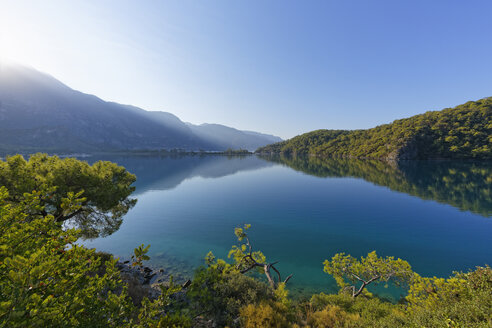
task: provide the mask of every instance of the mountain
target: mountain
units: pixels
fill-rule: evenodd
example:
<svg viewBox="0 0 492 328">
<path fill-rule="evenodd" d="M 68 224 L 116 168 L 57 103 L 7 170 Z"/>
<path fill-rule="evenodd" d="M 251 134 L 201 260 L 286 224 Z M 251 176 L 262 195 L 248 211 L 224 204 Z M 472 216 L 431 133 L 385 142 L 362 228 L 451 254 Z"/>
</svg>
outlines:
<svg viewBox="0 0 492 328">
<path fill-rule="evenodd" d="M 217 151 L 229 148 L 244 148 L 252 150 L 275 141 L 274 137 L 242 131 L 222 126 L 222 130 L 228 130 L 227 141 L 220 136 L 213 136 L 214 132 L 201 133 L 202 128 L 185 123 L 171 113 L 154 111 L 146 111 L 137 107 L 105 101 L 97 97 L 74 90 L 52 77 L 28 67 L 0 62 L 0 152 L 16 152 L 47 151 L 66 152 L 83 152 L 144 149 L 165 149 L 204 150 Z"/>
<path fill-rule="evenodd" d="M 207 124 L 195 125 L 189 124 L 189 126 L 195 135 L 199 136 L 201 139 L 213 144 L 218 145 L 222 148 L 239 148 L 243 149 L 254 150 L 258 148 L 260 144 L 268 144 L 282 141 L 282 139 L 278 137 L 270 135 L 247 131 L 242 131 L 222 125 L 216 124 Z"/>
<path fill-rule="evenodd" d="M 479 159 L 492 160 L 492 97 L 475 101 L 471 101 L 453 108 L 449 108 L 438 111 L 431 111 L 405 119 L 396 120 L 392 123 L 365 130 L 319 130 L 306 133 L 288 140 L 263 147 L 257 149 L 256 153 L 270 154 L 311 155 L 324 157 L 367 158 L 396 160 L 407 159 Z"/>
</svg>

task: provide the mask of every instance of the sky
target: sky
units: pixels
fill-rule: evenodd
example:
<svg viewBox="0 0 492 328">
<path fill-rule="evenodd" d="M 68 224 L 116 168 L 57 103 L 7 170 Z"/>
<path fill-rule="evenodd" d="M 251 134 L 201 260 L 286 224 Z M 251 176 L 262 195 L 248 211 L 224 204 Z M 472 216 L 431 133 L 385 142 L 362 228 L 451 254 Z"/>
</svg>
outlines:
<svg viewBox="0 0 492 328">
<path fill-rule="evenodd" d="M 148 110 L 167 111 L 190 123 L 219 123 L 237 128 L 274 134 L 286 138 L 317 129 L 352 129 L 367 128 L 427 111 L 456 106 L 467 101 L 492 96 L 492 1 L 415 0 L 361 1 L 273 1 L 199 1 L 52 0 L 46 1 L 0 0 L 0 57 L 28 65 L 53 76 L 76 90 L 96 95 L 105 100 L 138 106 Z"/>
</svg>

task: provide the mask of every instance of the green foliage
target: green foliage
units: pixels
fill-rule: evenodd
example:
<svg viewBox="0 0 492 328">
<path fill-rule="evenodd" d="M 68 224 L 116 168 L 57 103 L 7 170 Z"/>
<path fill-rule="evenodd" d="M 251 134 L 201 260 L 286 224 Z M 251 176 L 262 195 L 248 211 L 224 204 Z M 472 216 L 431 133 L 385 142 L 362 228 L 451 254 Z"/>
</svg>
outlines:
<svg viewBox="0 0 492 328">
<path fill-rule="evenodd" d="M 468 273 L 457 273 L 453 276 L 447 279 L 434 277 L 432 278 L 421 277 L 416 275 L 413 283 L 410 287 L 407 299 L 409 303 L 408 310 L 411 323 L 416 326 L 443 327 L 492 327 L 492 268 L 488 267 L 477 267 L 476 270 Z"/>
<path fill-rule="evenodd" d="M 80 230 L 63 226 L 63 217 L 93 210 L 107 211 L 114 216 L 123 215 L 122 206 L 117 197 L 100 195 L 99 200 L 83 197 L 82 185 L 95 187 L 105 185 L 107 192 L 121 190 L 120 196 L 134 189 L 129 186 L 135 178 L 123 169 L 113 164 L 95 164 L 91 167 L 86 163 L 71 159 L 69 161 L 37 154 L 28 162 L 18 155 L 0 163 L 2 181 L 14 191 L 11 195 L 5 186 L 0 186 L 0 327 L 191 327 L 191 320 L 172 309 L 173 295 L 182 289 L 171 282 L 168 287 L 161 286 L 162 292 L 158 300 L 150 301 L 146 298 L 136 308 L 128 296 L 126 285 L 121 281 L 120 273 L 116 268 L 116 260 L 111 255 L 99 253 L 78 245 L 77 241 L 81 234 Z M 140 264 L 147 259 L 148 246 L 135 249 L 135 261 Z M 80 174 L 92 182 L 78 181 L 73 168 L 87 171 Z M 63 170 L 68 172 L 63 183 Z M 37 188 L 31 192 L 23 192 L 30 188 Z M 88 192 L 95 198 L 98 192 Z M 97 173 L 103 176 L 93 176 Z M 113 202 L 114 208 L 109 208 Z"/>
<path fill-rule="evenodd" d="M 178 313 L 168 313 L 173 303 L 172 297 L 176 294 L 182 291 L 182 287 L 178 285 L 174 284 L 172 277 L 171 278 L 168 286 L 161 285 L 161 294 L 157 300 L 151 302 L 149 299 L 145 298 L 142 302 L 138 317 L 138 324 L 135 324 L 135 327 L 191 327 L 192 323 L 191 319 L 185 315 Z"/>
<path fill-rule="evenodd" d="M 289 321 L 286 315 L 286 308 L 281 304 L 273 302 L 262 302 L 259 304 L 249 304 L 240 309 L 240 314 L 241 326 L 247 328 L 275 327 L 275 328 L 292 327 L 292 325 Z"/>
<path fill-rule="evenodd" d="M 41 190 L 45 191 L 47 197 L 43 197 L 43 215 L 52 215 L 57 221 L 62 222 L 70 219 L 70 226 L 75 226 L 81 229 L 86 237 L 92 238 L 110 234 L 118 229 L 121 224 L 123 215 L 136 204 L 136 200 L 128 198 L 135 188 L 130 185 L 136 180 L 135 176 L 126 171 L 126 169 L 113 163 L 100 161 L 90 165 L 86 162 L 71 158 L 60 159 L 56 156 L 49 156 L 45 154 L 34 154 L 27 161 L 20 155 L 7 157 L 5 161 L 0 161 L 0 184 L 6 187 L 9 192 L 8 201 L 13 202 L 21 201 L 25 193 Z M 71 202 L 76 201 L 80 206 L 76 209 L 67 209 L 65 205 L 67 197 Z"/>
<path fill-rule="evenodd" d="M 343 157 L 399 159 L 457 158 L 492 159 L 492 98 L 485 98 L 475 102 L 471 101 L 459 106 L 438 111 L 429 112 L 366 130 L 317 130 L 293 138 L 289 140 L 259 148 L 256 153 L 278 153 L 297 155 L 308 155 Z"/>
<path fill-rule="evenodd" d="M 305 315 L 308 321 L 310 317 L 320 311 L 327 314 L 321 313 L 319 316 L 323 317 L 328 314 L 330 318 L 338 316 L 346 327 L 386 327 L 390 328 L 403 327 L 407 327 L 408 320 L 406 316 L 404 306 L 381 301 L 376 297 L 363 297 L 353 298 L 345 294 L 329 295 L 321 293 L 312 296 Z"/>
<path fill-rule="evenodd" d="M 260 251 L 253 251 L 252 246 L 247 235 L 247 231 L 251 226 L 250 224 L 246 224 L 242 227 L 236 227 L 234 231 L 235 234 L 239 243 L 238 245 L 233 245 L 230 250 L 228 254 L 228 258 L 232 258 L 235 269 L 241 272 L 242 271 L 248 270 L 251 266 L 252 261 L 247 261 L 246 258 L 251 255 L 252 260 L 259 264 L 266 264 L 266 258 L 264 254 Z M 262 266 L 255 267 L 257 272 L 261 273 L 265 272 Z"/>
<path fill-rule="evenodd" d="M 394 257 L 386 257 L 384 258 L 378 257 L 374 250 L 365 257 L 361 257 L 360 261 L 353 257 L 342 253 L 337 254 L 332 257 L 331 261 L 327 260 L 324 261 L 324 271 L 334 277 L 338 285 L 344 290 L 350 289 L 354 298 L 362 293 L 367 285 L 390 281 L 397 286 L 409 282 L 414 275 L 408 262 L 400 259 L 394 259 Z M 347 284 L 348 280 L 352 285 Z"/>
<path fill-rule="evenodd" d="M 132 266 L 139 266 L 139 267 L 143 266 L 143 261 L 147 261 L 151 258 L 147 255 L 146 255 L 150 247 L 148 244 L 145 248 L 143 243 L 141 245 L 134 249 L 134 254 L 131 256 L 132 260 Z"/>
<path fill-rule="evenodd" d="M 78 237 L 77 231 L 71 229 L 63 231 L 52 215 L 38 215 L 43 208 L 44 198 L 39 192 L 25 194 L 22 201 L 15 204 L 7 201 L 10 197 L 5 188 L 1 186 L 0 191 L 0 326 L 7 327 L 72 327 L 76 326 L 95 327 L 112 327 L 131 323 L 131 316 L 119 315 L 131 312 L 132 306 L 119 279 L 119 273 L 115 268 L 115 260 L 111 258 L 103 263 L 93 250 L 89 250 L 79 246 L 75 243 Z M 69 204 L 65 202 L 67 209 Z"/>
<path fill-rule="evenodd" d="M 246 232 L 251 226 L 250 224 L 245 224 L 243 228 L 238 227 L 234 229 L 239 245 L 233 245 L 228 255 L 229 258 L 233 257 L 234 263 L 234 268 L 241 273 L 246 273 L 255 270 L 259 273 L 263 273 L 271 287 L 271 288 L 276 289 L 280 286 L 283 288 L 285 284 L 292 276 L 292 274 L 284 280 L 282 280 L 280 271 L 274 265 L 278 262 L 268 263 L 264 254 L 260 251 L 253 251 L 252 245 Z"/>
<path fill-rule="evenodd" d="M 239 273 L 234 267 L 219 259 L 215 261 L 213 254 L 209 253 L 206 259 L 208 266 L 197 269 L 191 285 L 188 290 L 187 295 L 191 302 L 191 307 L 194 313 L 205 316 L 211 319 L 220 326 L 230 325 L 234 325 L 234 320 L 239 316 L 239 312 L 242 307 L 249 304 L 255 304 L 265 300 L 274 300 L 275 296 L 272 290 L 264 283 Z"/>
<path fill-rule="evenodd" d="M 339 307 L 335 305 L 327 305 L 324 309 L 314 312 L 307 318 L 307 322 L 310 327 L 329 328 L 343 328 L 356 327 L 356 323 L 359 319 L 359 315 L 355 314 L 351 314 L 344 311 Z"/>
</svg>

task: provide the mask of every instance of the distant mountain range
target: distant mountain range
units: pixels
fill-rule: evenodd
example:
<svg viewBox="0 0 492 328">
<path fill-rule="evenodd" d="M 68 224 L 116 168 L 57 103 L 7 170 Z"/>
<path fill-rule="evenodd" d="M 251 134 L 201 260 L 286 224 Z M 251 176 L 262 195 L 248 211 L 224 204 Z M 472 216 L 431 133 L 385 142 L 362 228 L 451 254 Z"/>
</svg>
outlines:
<svg viewBox="0 0 492 328">
<path fill-rule="evenodd" d="M 479 159 L 492 160 L 492 97 L 475 101 L 471 101 L 453 108 L 449 108 L 438 111 L 431 111 L 365 130 L 318 130 L 303 134 L 288 140 L 259 148 L 256 153 L 266 154 L 307 155 L 324 157 L 365 158 L 397 160 L 416 159 Z"/>
<path fill-rule="evenodd" d="M 209 124 L 195 125 L 183 122 L 171 113 L 156 111 L 147 111 L 137 107 L 105 101 L 97 97 L 74 90 L 48 75 L 27 67 L 0 62 L 0 153 L 43 151 L 52 152 L 89 152 L 123 150 L 141 150 L 172 149 L 218 151 L 229 148 L 254 150 L 262 146 L 281 141 L 280 137 L 247 131 L 243 131 L 217 124 Z"/>
</svg>

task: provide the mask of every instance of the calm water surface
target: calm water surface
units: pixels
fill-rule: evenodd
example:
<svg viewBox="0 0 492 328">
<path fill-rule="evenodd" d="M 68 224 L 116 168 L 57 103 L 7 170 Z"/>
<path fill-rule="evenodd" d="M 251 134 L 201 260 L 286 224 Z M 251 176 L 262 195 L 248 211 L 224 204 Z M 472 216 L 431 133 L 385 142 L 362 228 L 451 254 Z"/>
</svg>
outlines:
<svg viewBox="0 0 492 328">
<path fill-rule="evenodd" d="M 263 251 L 269 261 L 279 261 L 278 267 L 284 276 L 294 273 L 289 285 L 294 294 L 306 292 L 335 292 L 337 288 L 333 280 L 323 272 L 323 261 L 340 251 L 359 257 L 375 249 L 381 255 L 389 255 L 406 259 L 419 274 L 434 276 L 446 276 L 457 270 L 466 270 L 492 262 L 492 171 L 490 163 L 434 162 L 412 162 L 390 165 L 379 162 L 347 160 L 343 161 L 330 160 L 270 158 L 264 159 L 253 156 L 228 158 L 223 156 L 153 157 L 107 156 L 103 158 L 116 162 L 138 176 L 135 195 L 139 202 L 126 216 L 119 230 L 106 237 L 83 242 L 88 246 L 113 253 L 125 259 L 129 258 L 134 247 L 143 243 L 151 245 L 151 264 L 180 272 L 182 278 L 191 276 L 193 269 L 202 264 L 207 251 L 213 251 L 216 256 L 224 257 L 235 242 L 234 227 L 247 223 L 253 224 L 249 234 L 254 248 Z M 380 289 L 375 292 L 390 296 L 391 292 Z"/>
</svg>

